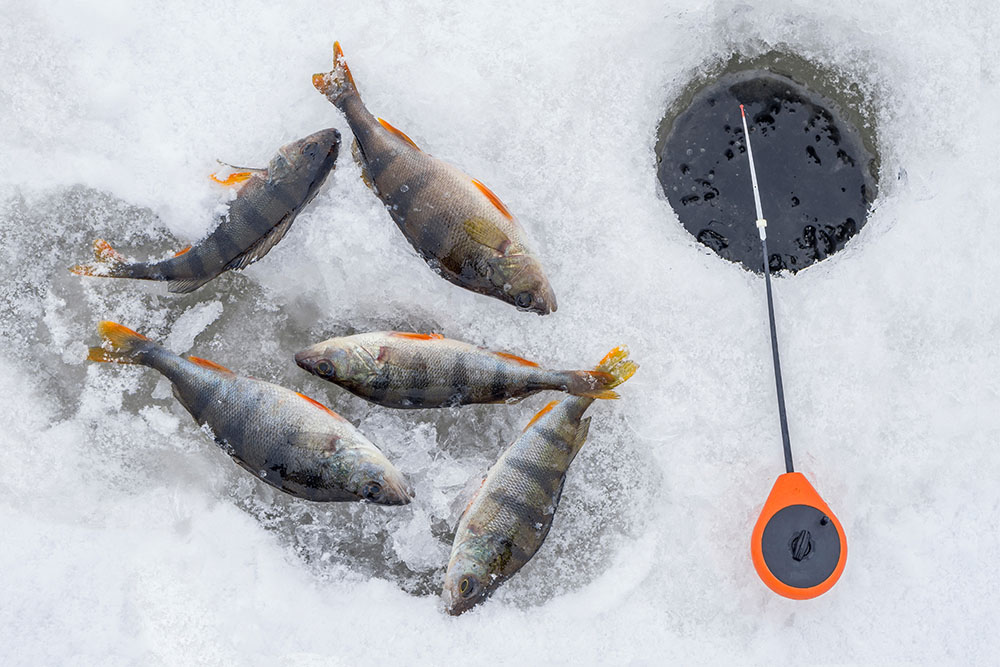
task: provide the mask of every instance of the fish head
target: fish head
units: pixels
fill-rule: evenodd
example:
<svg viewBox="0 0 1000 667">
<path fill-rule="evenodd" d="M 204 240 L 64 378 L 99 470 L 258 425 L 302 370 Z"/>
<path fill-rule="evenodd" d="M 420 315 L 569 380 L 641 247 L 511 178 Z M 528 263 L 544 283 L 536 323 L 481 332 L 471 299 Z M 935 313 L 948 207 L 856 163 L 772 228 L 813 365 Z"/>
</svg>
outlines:
<svg viewBox="0 0 1000 667">
<path fill-rule="evenodd" d="M 520 310 L 534 312 L 542 316 L 557 310 L 556 298 L 538 260 L 525 251 L 501 256 L 490 261 L 489 265 L 491 272 L 490 279 L 493 284 L 499 286 L 501 291 L 500 298 L 512 304 Z"/>
<path fill-rule="evenodd" d="M 363 347 L 344 340 L 334 338 L 312 346 L 297 353 L 294 358 L 298 366 L 319 377 L 332 382 L 348 383 L 361 380 L 372 373 L 374 361 Z"/>
<path fill-rule="evenodd" d="M 406 479 L 378 449 L 373 446 L 361 453 L 350 467 L 351 473 L 343 488 L 364 501 L 382 505 L 404 505 L 409 503 L 414 495 L 413 489 Z"/>
<path fill-rule="evenodd" d="M 338 155 L 341 139 L 340 132 L 332 127 L 314 133 L 306 137 L 282 146 L 268 165 L 268 179 L 271 184 L 278 183 L 291 190 L 296 197 L 304 200 L 310 198 L 316 191 L 334 166 Z"/>
<path fill-rule="evenodd" d="M 500 583 L 496 575 L 490 571 L 490 563 L 495 560 L 488 545 L 488 540 L 474 537 L 454 546 L 448 566 L 442 590 L 442 599 L 448 613 L 452 615 L 459 615 L 485 600 Z"/>
</svg>

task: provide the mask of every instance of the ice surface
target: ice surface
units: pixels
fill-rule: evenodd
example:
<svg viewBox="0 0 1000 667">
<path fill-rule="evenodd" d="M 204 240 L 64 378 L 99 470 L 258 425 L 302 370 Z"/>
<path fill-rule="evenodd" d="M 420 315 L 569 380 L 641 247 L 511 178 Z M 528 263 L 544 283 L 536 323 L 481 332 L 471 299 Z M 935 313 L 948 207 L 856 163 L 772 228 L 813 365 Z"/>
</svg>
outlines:
<svg viewBox="0 0 1000 667">
<path fill-rule="evenodd" d="M 255 663 L 354 664 L 387 657 L 403 664 L 587 662 L 993 662 L 997 653 L 1000 468 L 1000 324 L 996 165 L 998 89 L 998 9 L 995 2 L 737 2 L 549 3 L 347 2 L 131 3 L 12 2 L 0 6 L 0 387 L 1 663 Z M 751 525 L 782 463 L 760 279 L 713 255 L 684 233 L 659 190 L 652 151 L 662 110 L 694 74 L 736 51 L 752 55 L 786 48 L 845 73 L 875 100 L 883 168 L 880 197 L 866 227 L 841 254 L 774 285 L 795 459 L 841 518 L 850 543 L 847 570 L 833 591 L 809 603 L 779 599 L 759 583 L 748 556 Z M 495 190 L 532 235 L 560 300 L 558 313 L 541 319 L 451 286 L 429 272 L 361 182 L 348 155 L 280 246 L 242 274 L 227 274 L 190 296 L 171 295 L 160 284 L 77 278 L 64 269 L 89 258 L 89 241 L 99 236 L 139 260 L 173 253 L 210 230 L 225 192 L 207 180 L 219 160 L 260 166 L 284 143 L 328 125 L 349 132 L 341 116 L 310 85 L 311 73 L 329 70 L 333 38 L 340 39 L 368 105 L 434 154 L 454 161 Z M 573 467 L 549 539 L 535 559 L 478 611 L 456 619 L 442 615 L 437 599 L 458 500 L 549 395 L 512 405 L 401 413 L 379 409 L 297 370 L 291 353 L 326 337 L 377 327 L 434 331 L 567 367 L 590 366 L 615 344 L 627 343 L 642 367 L 617 402 L 594 405 L 590 440 Z M 311 504 L 279 494 L 231 464 L 145 369 L 84 364 L 99 319 L 113 319 L 189 352 L 323 399 L 359 426 L 413 480 L 418 496 L 407 508 Z"/>
</svg>

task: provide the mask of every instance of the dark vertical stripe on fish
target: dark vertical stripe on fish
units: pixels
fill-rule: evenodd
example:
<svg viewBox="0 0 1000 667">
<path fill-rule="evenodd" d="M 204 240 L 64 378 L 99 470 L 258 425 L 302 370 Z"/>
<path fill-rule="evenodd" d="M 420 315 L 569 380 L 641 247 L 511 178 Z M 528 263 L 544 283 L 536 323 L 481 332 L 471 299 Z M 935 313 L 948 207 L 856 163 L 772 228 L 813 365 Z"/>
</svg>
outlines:
<svg viewBox="0 0 1000 667">
<path fill-rule="evenodd" d="M 177 258 L 177 263 L 175 266 L 175 274 L 182 277 L 202 277 L 206 275 L 205 263 L 202 256 L 204 252 L 201 249 L 186 253 Z"/>
<path fill-rule="evenodd" d="M 419 406 L 424 404 L 424 400 L 430 383 L 430 376 L 428 368 L 425 365 L 412 370 L 408 377 L 408 386 L 406 389 L 406 395 L 412 405 Z"/>
<path fill-rule="evenodd" d="M 542 465 L 537 462 L 518 456 L 511 456 L 506 459 L 506 464 L 527 476 L 538 484 L 547 493 L 552 494 L 556 491 L 559 482 L 563 476 L 563 471 L 558 470 Z"/>
<path fill-rule="evenodd" d="M 497 401 L 506 397 L 507 381 L 507 376 L 503 362 L 497 361 L 494 367 L 490 388 L 492 400 Z"/>
<path fill-rule="evenodd" d="M 386 373 L 379 373 L 375 378 L 371 384 L 370 394 L 369 395 L 371 399 L 377 403 L 384 401 L 388 394 L 390 389 L 390 379 Z"/>
<path fill-rule="evenodd" d="M 516 515 L 518 519 L 528 526 L 537 529 L 545 525 L 549 517 L 539 509 L 526 504 L 519 498 L 505 492 L 501 492 L 494 497 L 495 503 Z"/>
<path fill-rule="evenodd" d="M 240 222 L 244 223 L 252 232 L 253 240 L 259 239 L 267 234 L 277 222 L 266 215 L 253 203 L 248 201 L 240 212 Z"/>
<path fill-rule="evenodd" d="M 391 169 L 393 164 L 398 158 L 398 153 L 385 148 L 382 141 L 382 150 L 378 150 L 372 145 L 365 147 L 363 143 L 359 141 L 363 146 L 370 177 L 374 183 L 378 184 L 380 193 L 383 197 L 386 195 L 385 184 L 380 182 L 387 173 L 393 173 Z M 390 194 L 394 195 L 397 193 L 393 192 Z"/>
<path fill-rule="evenodd" d="M 284 205 L 288 213 L 293 212 L 302 202 L 302 197 L 296 197 L 289 187 L 288 183 L 279 183 L 266 190 L 272 193 L 275 198 Z"/>
<path fill-rule="evenodd" d="M 200 424 L 204 423 L 204 413 L 208 405 L 212 402 L 216 389 L 215 387 L 200 389 L 184 396 L 183 403 L 195 420 Z"/>
<path fill-rule="evenodd" d="M 467 390 L 469 386 L 469 375 L 467 366 L 464 359 L 464 355 L 460 354 L 456 356 L 452 367 L 451 376 L 451 403 L 460 404 L 464 402 L 466 398 Z"/>
<path fill-rule="evenodd" d="M 224 264 L 228 264 L 244 252 L 244 250 L 230 234 L 220 228 L 217 232 L 207 239 L 203 247 L 207 251 L 214 251 Z"/>
<path fill-rule="evenodd" d="M 544 426 L 536 426 L 535 428 L 538 436 L 543 439 L 546 443 L 563 451 L 569 451 L 570 447 L 560 433 L 556 430 L 552 428 Z"/>
</svg>

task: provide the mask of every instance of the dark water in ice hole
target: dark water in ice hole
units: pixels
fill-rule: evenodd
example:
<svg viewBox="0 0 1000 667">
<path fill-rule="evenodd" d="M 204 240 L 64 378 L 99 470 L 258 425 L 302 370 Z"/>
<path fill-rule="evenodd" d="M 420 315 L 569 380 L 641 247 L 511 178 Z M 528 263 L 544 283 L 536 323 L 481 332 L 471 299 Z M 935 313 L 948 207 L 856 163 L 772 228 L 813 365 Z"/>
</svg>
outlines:
<svg viewBox="0 0 1000 667">
<path fill-rule="evenodd" d="M 760 274 L 762 261 L 749 169 L 739 105 L 745 104 L 752 141 L 764 217 L 767 221 L 770 272 L 797 271 L 840 251 L 865 223 L 868 210 L 876 194 L 876 158 L 865 145 L 860 133 L 833 103 L 790 78 L 759 69 L 724 73 L 695 92 L 688 106 L 661 127 L 658 176 L 665 193 L 684 228 L 719 255 Z"/>
</svg>

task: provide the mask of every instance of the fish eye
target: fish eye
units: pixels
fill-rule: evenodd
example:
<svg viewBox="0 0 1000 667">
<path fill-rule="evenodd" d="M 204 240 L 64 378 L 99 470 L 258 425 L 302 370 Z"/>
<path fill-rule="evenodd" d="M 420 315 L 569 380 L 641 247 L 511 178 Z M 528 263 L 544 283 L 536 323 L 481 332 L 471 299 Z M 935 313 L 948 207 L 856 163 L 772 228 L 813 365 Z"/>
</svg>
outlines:
<svg viewBox="0 0 1000 667">
<path fill-rule="evenodd" d="M 361 493 L 362 497 L 369 500 L 377 500 L 381 494 L 381 487 L 377 482 L 369 481 L 363 487 Z"/>
<path fill-rule="evenodd" d="M 316 363 L 316 373 L 322 377 L 330 377 L 334 375 L 334 366 L 328 359 L 323 359 Z"/>
<path fill-rule="evenodd" d="M 307 155 L 311 157 L 315 155 L 318 146 L 317 142 L 308 142 L 302 149 L 302 153 Z"/>
<path fill-rule="evenodd" d="M 478 583 L 476 579 L 470 576 L 466 576 L 460 581 L 459 588 L 459 593 L 464 598 L 468 598 L 475 594 L 478 589 Z"/>
<path fill-rule="evenodd" d="M 526 291 L 520 293 L 516 295 L 515 300 L 515 305 L 520 308 L 527 308 L 531 306 L 534 300 L 532 294 Z"/>
</svg>

